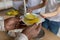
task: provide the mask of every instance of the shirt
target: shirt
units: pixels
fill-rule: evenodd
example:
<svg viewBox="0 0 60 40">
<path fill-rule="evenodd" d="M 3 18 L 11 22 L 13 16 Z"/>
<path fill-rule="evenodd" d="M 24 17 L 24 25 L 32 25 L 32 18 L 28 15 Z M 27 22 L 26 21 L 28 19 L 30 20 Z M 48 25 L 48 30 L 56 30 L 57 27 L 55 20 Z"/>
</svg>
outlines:
<svg viewBox="0 0 60 40">
<path fill-rule="evenodd" d="M 46 7 L 46 8 L 48 11 L 46 12 L 54 12 L 52 11 L 56 10 L 57 6 L 57 0 L 48 0 Z"/>
<path fill-rule="evenodd" d="M 52 12 L 56 10 L 58 5 L 57 2 L 57 0 L 48 0 L 48 2 L 46 8 L 47 11 L 45 12 Z M 60 22 L 60 12 L 58 15 L 48 18 L 47 19 L 51 21 Z"/>
<path fill-rule="evenodd" d="M 28 0 L 27 5 L 28 9 L 29 7 L 33 7 L 38 5 L 44 2 L 41 0 Z M 45 13 L 45 5 L 44 7 L 37 9 L 33 10 L 32 13 L 35 14 L 39 15 L 41 13 Z M 41 22 L 41 23 L 45 21 L 44 18 L 40 17 L 41 19 L 39 23 Z"/>
<path fill-rule="evenodd" d="M 30 7 L 36 6 L 42 3 L 42 0 L 28 0 L 27 5 L 28 9 Z M 45 13 L 45 7 L 43 7 L 32 11 L 32 13 Z"/>
<path fill-rule="evenodd" d="M 19 8 L 23 3 L 23 1 L 13 1 L 13 7 L 18 10 L 19 10 Z"/>
</svg>

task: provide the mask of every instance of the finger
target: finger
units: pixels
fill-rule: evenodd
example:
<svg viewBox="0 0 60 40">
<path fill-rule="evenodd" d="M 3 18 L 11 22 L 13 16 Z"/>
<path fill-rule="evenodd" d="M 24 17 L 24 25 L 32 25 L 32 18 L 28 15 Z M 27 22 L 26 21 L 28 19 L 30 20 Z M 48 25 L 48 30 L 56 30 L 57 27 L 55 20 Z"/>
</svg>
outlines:
<svg viewBox="0 0 60 40">
<path fill-rule="evenodd" d="M 42 26 L 40 25 L 42 24 L 38 24 L 38 26 L 36 30 L 39 31 L 40 31 Z"/>
<path fill-rule="evenodd" d="M 30 13 L 32 13 L 32 10 L 30 10 Z"/>
</svg>

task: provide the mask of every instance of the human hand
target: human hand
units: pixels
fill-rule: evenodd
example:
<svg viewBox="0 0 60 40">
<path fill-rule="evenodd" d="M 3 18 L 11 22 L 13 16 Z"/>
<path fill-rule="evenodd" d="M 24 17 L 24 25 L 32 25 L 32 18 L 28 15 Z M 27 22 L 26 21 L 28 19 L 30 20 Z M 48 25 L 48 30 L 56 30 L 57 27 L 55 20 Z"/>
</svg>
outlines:
<svg viewBox="0 0 60 40">
<path fill-rule="evenodd" d="M 28 38 L 29 39 L 33 38 L 37 36 L 38 36 L 38 35 L 41 30 L 41 24 L 37 25 L 38 24 L 34 24 L 34 25 L 25 29 L 22 33 L 24 33 Z"/>
<path fill-rule="evenodd" d="M 28 13 L 32 13 L 33 9 L 32 8 L 28 8 L 27 11 Z"/>
</svg>

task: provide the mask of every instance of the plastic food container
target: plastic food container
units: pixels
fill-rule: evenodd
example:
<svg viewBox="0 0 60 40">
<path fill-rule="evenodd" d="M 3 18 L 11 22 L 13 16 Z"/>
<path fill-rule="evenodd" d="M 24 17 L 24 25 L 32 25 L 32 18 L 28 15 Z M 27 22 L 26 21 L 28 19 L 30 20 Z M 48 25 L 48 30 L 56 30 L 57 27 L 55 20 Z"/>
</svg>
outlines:
<svg viewBox="0 0 60 40">
<path fill-rule="evenodd" d="M 34 23 L 38 23 L 36 24 L 41 23 L 45 21 L 44 18 L 43 18 L 40 16 L 36 14 L 32 14 L 28 13 L 23 16 L 22 17 L 22 21 L 27 25 L 33 25 Z"/>
</svg>

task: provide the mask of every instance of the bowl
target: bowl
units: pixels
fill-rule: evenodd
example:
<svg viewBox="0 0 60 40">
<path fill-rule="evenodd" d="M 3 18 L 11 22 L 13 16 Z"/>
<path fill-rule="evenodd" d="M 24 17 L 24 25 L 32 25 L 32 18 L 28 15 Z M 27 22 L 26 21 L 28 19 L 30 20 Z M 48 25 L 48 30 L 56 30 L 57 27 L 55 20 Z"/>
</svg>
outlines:
<svg viewBox="0 0 60 40">
<path fill-rule="evenodd" d="M 34 25 L 32 24 L 36 23 L 40 22 L 40 17 L 38 15 L 30 13 L 26 13 L 23 17 L 23 22 L 27 25 Z"/>
<path fill-rule="evenodd" d="M 36 18 L 38 17 L 34 14 L 30 13 L 26 13 L 24 16 L 25 18 L 31 20 Z"/>
</svg>

